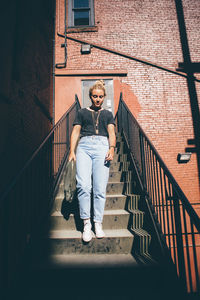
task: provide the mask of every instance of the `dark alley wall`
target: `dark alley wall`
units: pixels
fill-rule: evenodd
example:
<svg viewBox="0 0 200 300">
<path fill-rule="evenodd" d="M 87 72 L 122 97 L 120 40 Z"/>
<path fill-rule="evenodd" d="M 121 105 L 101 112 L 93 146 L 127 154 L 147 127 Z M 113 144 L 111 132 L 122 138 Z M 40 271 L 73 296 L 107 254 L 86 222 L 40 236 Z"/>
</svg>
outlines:
<svg viewBox="0 0 200 300">
<path fill-rule="evenodd" d="M 1 133 L 0 154 L 1 176 L 1 191 L 21 167 L 34 150 L 40 143 L 47 134 L 52 126 L 52 85 L 53 45 L 53 31 L 54 1 L 50 0 L 36 0 L 32 1 L 22 0 L 9 0 L 1 3 L 0 22 L 1 49 L 0 52 L 1 63 L 0 84 L 0 119 Z"/>
</svg>

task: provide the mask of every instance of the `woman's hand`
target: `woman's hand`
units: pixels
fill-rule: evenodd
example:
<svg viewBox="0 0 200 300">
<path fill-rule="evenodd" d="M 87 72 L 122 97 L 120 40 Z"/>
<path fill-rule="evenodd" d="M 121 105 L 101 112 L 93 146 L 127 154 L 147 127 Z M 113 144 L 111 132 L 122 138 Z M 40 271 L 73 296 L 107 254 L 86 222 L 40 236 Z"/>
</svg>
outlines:
<svg viewBox="0 0 200 300">
<path fill-rule="evenodd" d="M 114 149 L 112 146 L 107 153 L 106 156 L 105 160 L 108 161 L 112 161 L 114 157 Z"/>
<path fill-rule="evenodd" d="M 72 161 L 72 160 L 76 161 L 76 156 L 74 152 L 70 152 L 69 154 L 68 161 Z"/>
<path fill-rule="evenodd" d="M 114 157 L 114 149 L 116 148 L 114 148 L 116 144 L 116 138 L 115 133 L 114 126 L 113 124 L 109 124 L 108 127 L 109 143 L 110 146 L 109 151 L 108 151 L 105 159 L 108 161 L 112 161 Z"/>
<path fill-rule="evenodd" d="M 69 161 L 73 160 L 76 161 L 76 157 L 75 152 L 76 144 L 77 144 L 80 133 L 81 127 L 80 125 L 75 125 L 73 128 L 70 140 L 70 150 L 68 160 Z"/>
</svg>

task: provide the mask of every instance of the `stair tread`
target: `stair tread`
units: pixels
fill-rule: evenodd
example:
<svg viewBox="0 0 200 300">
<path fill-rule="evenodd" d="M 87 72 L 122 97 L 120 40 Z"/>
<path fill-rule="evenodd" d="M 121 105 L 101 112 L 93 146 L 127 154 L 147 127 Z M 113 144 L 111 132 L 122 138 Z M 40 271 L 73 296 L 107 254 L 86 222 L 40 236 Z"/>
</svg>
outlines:
<svg viewBox="0 0 200 300">
<path fill-rule="evenodd" d="M 126 181 L 108 181 L 108 184 L 122 184 L 126 183 Z"/>
<path fill-rule="evenodd" d="M 107 198 L 119 197 L 123 197 L 126 198 L 127 196 L 123 194 L 107 194 L 106 197 Z"/>
<path fill-rule="evenodd" d="M 123 209 L 115 209 L 111 210 L 106 210 L 104 211 L 104 215 L 127 215 L 131 214 L 127 211 Z M 54 211 L 51 215 L 51 216 L 56 217 L 63 217 L 62 213 L 59 211 Z M 70 216 L 73 216 L 73 214 L 70 214 Z"/>
<path fill-rule="evenodd" d="M 109 202 L 109 199 L 107 198 L 121 197 L 122 197 L 126 198 L 127 196 L 123 194 L 119 193 L 121 194 L 106 194 L 106 197 Z M 63 195 L 59 194 L 54 198 L 57 199 L 62 199 L 63 201 Z M 112 183 L 116 183 L 114 182 L 109 182 Z M 121 183 L 123 182 L 119 182 L 117 183 Z"/>
<path fill-rule="evenodd" d="M 52 239 L 71 239 L 76 238 L 74 239 L 81 238 L 82 234 L 80 231 L 74 230 L 53 230 L 49 232 L 49 237 Z M 129 230 L 125 229 L 115 229 L 109 230 L 111 229 L 106 229 L 104 231 L 106 236 L 105 238 L 125 237 L 133 237 L 133 235 Z M 95 238 L 95 235 L 94 236 Z"/>
</svg>

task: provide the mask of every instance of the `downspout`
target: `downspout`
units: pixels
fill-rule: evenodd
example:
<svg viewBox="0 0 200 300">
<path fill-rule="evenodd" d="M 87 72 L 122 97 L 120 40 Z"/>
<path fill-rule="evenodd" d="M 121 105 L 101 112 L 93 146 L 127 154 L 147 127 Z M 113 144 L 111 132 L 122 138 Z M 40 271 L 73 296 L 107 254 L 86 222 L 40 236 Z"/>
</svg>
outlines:
<svg viewBox="0 0 200 300">
<path fill-rule="evenodd" d="M 64 40 L 64 44 L 61 44 L 61 47 L 64 47 L 64 57 L 65 55 L 64 62 L 62 63 L 58 63 L 54 66 L 59 69 L 66 68 L 67 60 L 67 26 L 66 24 L 67 20 L 66 22 L 67 17 L 66 12 L 66 0 L 65 1 L 65 27 Z"/>
<path fill-rule="evenodd" d="M 56 0 L 54 3 L 54 12 L 53 29 L 53 70 L 52 74 L 53 80 L 53 106 L 52 121 L 54 127 L 55 124 L 55 36 L 56 28 L 55 30 L 56 22 Z"/>
</svg>

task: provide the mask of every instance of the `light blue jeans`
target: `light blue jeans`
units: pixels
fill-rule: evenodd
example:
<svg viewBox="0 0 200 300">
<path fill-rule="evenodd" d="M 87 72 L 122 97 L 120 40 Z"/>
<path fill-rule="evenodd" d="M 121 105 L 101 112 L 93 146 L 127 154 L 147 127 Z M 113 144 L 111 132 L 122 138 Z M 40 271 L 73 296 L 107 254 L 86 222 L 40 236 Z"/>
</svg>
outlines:
<svg viewBox="0 0 200 300">
<path fill-rule="evenodd" d="M 109 174 L 109 164 L 105 164 L 105 158 L 109 148 L 108 138 L 103 136 L 85 136 L 80 139 L 77 149 L 76 156 L 76 168 L 77 190 L 79 204 L 80 214 L 81 219 L 86 219 L 90 218 L 91 214 L 91 191 L 93 186 L 93 220 L 96 222 L 103 222 L 103 217 L 106 198 L 106 188 L 108 180 Z"/>
</svg>

